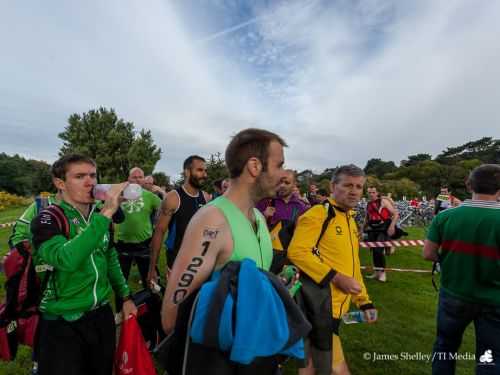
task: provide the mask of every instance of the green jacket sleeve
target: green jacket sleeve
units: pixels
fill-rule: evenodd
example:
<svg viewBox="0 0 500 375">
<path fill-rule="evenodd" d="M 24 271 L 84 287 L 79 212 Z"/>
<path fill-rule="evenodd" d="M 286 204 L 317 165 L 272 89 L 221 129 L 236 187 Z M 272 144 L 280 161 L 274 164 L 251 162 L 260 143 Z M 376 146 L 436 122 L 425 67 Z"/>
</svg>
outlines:
<svg viewBox="0 0 500 375">
<path fill-rule="evenodd" d="M 71 272 L 75 272 L 98 246 L 102 238 L 109 229 L 110 219 L 102 215 L 98 214 L 92 215 L 89 226 L 76 236 L 69 240 L 64 236 L 55 220 L 49 215 L 40 214 L 32 222 L 31 228 L 33 236 L 33 244 L 37 252 L 36 258 L 42 262 L 52 266 L 56 269 Z"/>
<path fill-rule="evenodd" d="M 16 221 L 15 225 L 13 228 L 12 233 L 9 239 L 10 246 L 15 246 L 19 243 L 25 240 L 31 241 L 31 232 L 30 227 L 31 221 L 35 218 L 37 214 L 36 204 L 37 203 L 33 202 Z"/>
<path fill-rule="evenodd" d="M 130 289 L 124 277 L 118 260 L 118 256 L 115 248 L 111 248 L 106 252 L 108 263 L 108 278 L 110 282 L 115 293 L 116 294 L 123 298 L 130 295 Z"/>
</svg>

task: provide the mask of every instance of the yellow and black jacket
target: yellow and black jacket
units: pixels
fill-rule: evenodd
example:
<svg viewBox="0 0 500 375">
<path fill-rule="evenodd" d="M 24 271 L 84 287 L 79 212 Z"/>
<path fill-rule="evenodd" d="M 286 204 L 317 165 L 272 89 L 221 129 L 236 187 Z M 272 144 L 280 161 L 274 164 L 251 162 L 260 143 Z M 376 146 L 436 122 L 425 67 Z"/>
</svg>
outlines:
<svg viewBox="0 0 500 375">
<path fill-rule="evenodd" d="M 323 224 L 327 218 L 328 208 L 323 205 L 314 206 L 303 214 L 299 219 L 291 242 L 288 249 L 288 259 L 319 285 L 325 285 L 330 284 L 332 299 L 332 308 L 333 318 L 340 319 L 342 315 L 349 311 L 351 300 L 356 304 L 358 308 L 365 309 L 373 307 L 364 284 L 360 269 L 358 230 L 354 217 L 354 211 L 345 211 L 336 206 L 335 201 L 330 198 L 329 202 L 335 209 L 335 216 L 330 222 L 318 246 L 319 254 L 315 254 L 312 250 L 316 244 Z M 362 290 L 359 295 L 346 294 L 335 287 L 331 281 L 337 272 L 354 278 L 360 283 Z"/>
</svg>

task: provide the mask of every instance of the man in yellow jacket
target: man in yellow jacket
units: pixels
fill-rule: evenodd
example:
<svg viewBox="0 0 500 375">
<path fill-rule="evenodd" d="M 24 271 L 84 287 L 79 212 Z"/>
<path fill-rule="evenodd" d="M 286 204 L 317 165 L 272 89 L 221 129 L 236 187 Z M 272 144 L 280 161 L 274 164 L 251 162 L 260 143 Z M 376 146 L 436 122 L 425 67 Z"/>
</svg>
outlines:
<svg viewBox="0 0 500 375">
<path fill-rule="evenodd" d="M 317 360 L 323 356 L 313 355 L 316 349 L 309 341 L 308 360 L 308 368 L 299 370 L 301 375 L 309 375 L 338 374 L 346 375 L 350 373 L 344 357 L 338 333 L 338 329 L 342 315 L 348 312 L 351 302 L 355 303 L 365 314 L 365 320 L 370 323 L 376 321 L 377 313 L 367 293 L 360 270 L 358 230 L 354 217 L 354 209 L 361 198 L 365 181 L 364 171 L 355 165 L 347 165 L 338 168 L 334 173 L 331 184 L 332 196 L 327 202 L 334 209 L 335 215 L 330 221 L 318 245 L 318 251 L 312 251 L 318 240 L 323 224 L 328 218 L 328 205 L 316 205 L 306 212 L 300 217 L 288 250 L 288 257 L 299 269 L 316 283 L 322 286 L 330 285 L 333 318 L 332 347 L 331 353 L 327 353 L 329 361 Z M 313 363 L 313 358 L 317 361 L 322 363 Z"/>
</svg>

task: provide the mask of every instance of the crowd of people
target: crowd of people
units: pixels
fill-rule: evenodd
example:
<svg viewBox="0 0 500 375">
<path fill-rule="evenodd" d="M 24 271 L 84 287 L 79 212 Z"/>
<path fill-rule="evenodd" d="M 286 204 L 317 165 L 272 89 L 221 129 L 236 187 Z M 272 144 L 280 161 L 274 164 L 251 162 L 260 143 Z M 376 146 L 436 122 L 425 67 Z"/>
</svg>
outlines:
<svg viewBox="0 0 500 375">
<path fill-rule="evenodd" d="M 399 237 L 403 231 L 398 226 L 399 213 L 392 199 L 366 183 L 364 171 L 355 165 L 344 165 L 334 171 L 328 191 L 311 184 L 305 196 L 299 193 L 294 170 L 284 169 L 286 141 L 277 134 L 261 129 L 246 129 L 234 135 L 224 154 L 229 177 L 215 181 L 212 195 L 201 189 L 207 178 L 206 160 L 196 155 L 188 156 L 183 165 L 184 184 L 172 190 L 160 187 L 138 167 L 131 169 L 127 182 L 114 184 L 102 203 L 95 200 L 93 190 L 97 183 L 96 162 L 82 155 L 67 155 L 55 162 L 51 170 L 57 193 L 48 203 L 60 212 L 32 204 L 18 220 L 10 240 L 11 248 L 32 244 L 34 264 L 44 267 L 46 275 L 39 308 L 40 316 L 34 351 L 38 374 L 112 374 L 116 330 L 110 297 L 115 292 L 115 310 L 125 318 L 138 313 L 127 282 L 132 265 L 136 263 L 144 288 L 160 283 L 160 275 L 167 281 L 161 311 L 162 328 L 167 336 L 168 362 L 162 364 L 170 375 L 185 374 L 278 374 L 285 357 L 297 357 L 300 375 L 351 374 L 342 349 L 340 326 L 352 303 L 361 311 L 366 322 L 373 323 L 379 318 L 376 303 L 369 296 L 363 277 L 371 277 L 381 282 L 387 282 L 385 255 L 391 250 L 381 247 L 372 248 L 374 274 L 362 276 L 359 257 L 359 244 L 364 234 L 369 241 L 383 241 Z M 475 323 L 477 354 L 489 350 L 497 360 L 497 366 L 477 366 L 477 374 L 499 374 L 500 359 L 500 165 L 482 165 L 471 172 L 466 184 L 473 198 L 460 203 L 444 186 L 436 198 L 436 212 L 424 249 L 424 258 L 440 263 L 442 280 L 437 319 L 438 325 L 434 353 L 449 353 L 433 357 L 432 374 L 454 374 L 456 356 L 464 329 L 471 322 Z M 365 190 L 368 198 L 364 224 L 356 224 L 354 212 Z M 140 198 L 125 201 L 121 194 L 130 182 L 143 187 Z M 157 267 L 162 246 L 166 248 L 167 267 L 164 271 Z M 295 266 L 292 281 L 283 280 L 283 270 Z M 300 283 L 300 287 L 294 301 L 288 292 Z M 229 332 L 231 339 L 221 339 Z"/>
</svg>

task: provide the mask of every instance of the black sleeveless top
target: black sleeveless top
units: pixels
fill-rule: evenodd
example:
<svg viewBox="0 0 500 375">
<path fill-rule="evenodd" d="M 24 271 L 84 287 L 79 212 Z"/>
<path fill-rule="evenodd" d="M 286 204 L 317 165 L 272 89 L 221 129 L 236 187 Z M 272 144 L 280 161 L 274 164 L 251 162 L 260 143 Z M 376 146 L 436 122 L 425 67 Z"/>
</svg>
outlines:
<svg viewBox="0 0 500 375">
<path fill-rule="evenodd" d="M 199 208 L 206 204 L 206 201 L 203 192 L 200 190 L 197 197 L 193 197 L 186 192 L 182 186 L 174 190 L 179 194 L 180 203 L 177 211 L 173 215 L 168 227 L 168 236 L 165 243 L 168 250 L 168 263 L 171 264 L 177 255 L 179 249 L 186 229 L 189 222 Z"/>
</svg>

